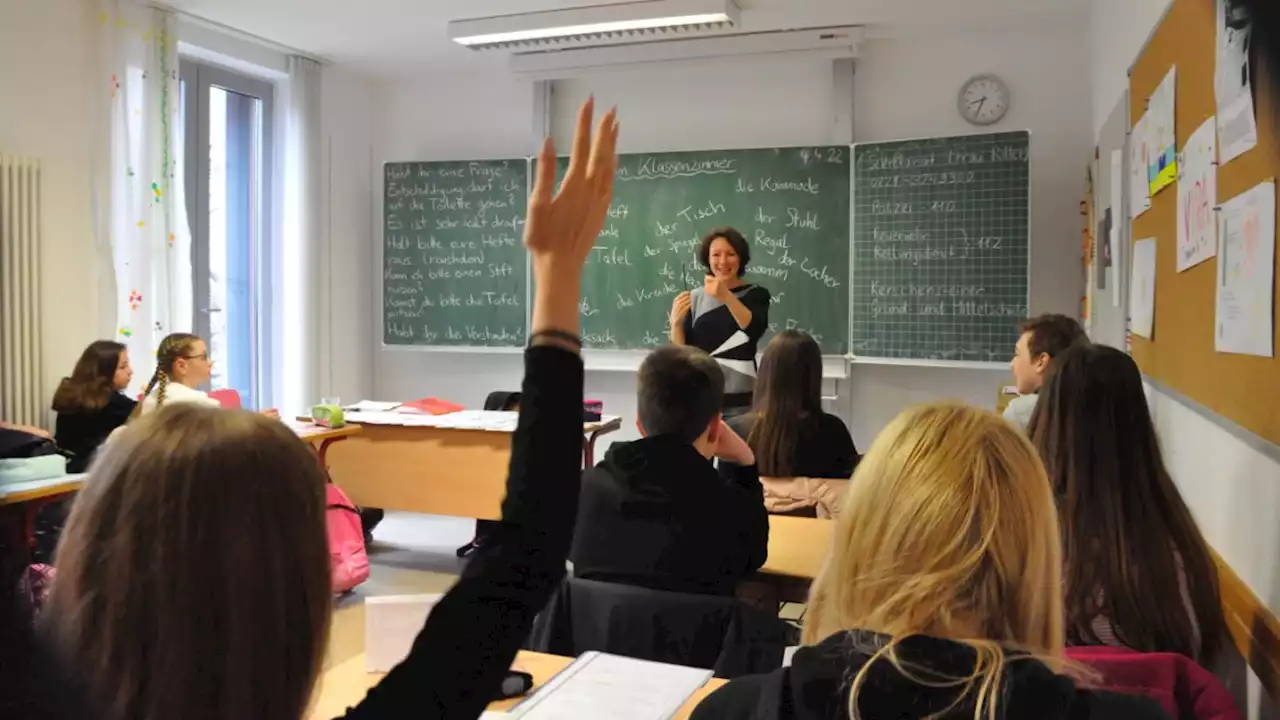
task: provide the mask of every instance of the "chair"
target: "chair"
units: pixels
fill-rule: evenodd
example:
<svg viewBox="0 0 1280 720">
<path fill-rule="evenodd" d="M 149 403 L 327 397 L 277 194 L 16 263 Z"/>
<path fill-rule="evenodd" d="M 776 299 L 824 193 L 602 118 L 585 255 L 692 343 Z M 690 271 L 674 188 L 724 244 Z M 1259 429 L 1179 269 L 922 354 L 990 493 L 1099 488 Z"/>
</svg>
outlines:
<svg viewBox="0 0 1280 720">
<path fill-rule="evenodd" d="M 844 479 L 809 478 L 804 477 L 784 478 L 760 477 L 766 510 L 771 514 L 824 518 L 833 518 L 838 515 L 841 501 L 849 481 Z"/>
<path fill-rule="evenodd" d="M 574 657 L 592 650 L 635 658 L 715 670 L 716 677 L 729 678 L 769 672 L 781 666 L 785 649 L 798 643 L 798 630 L 775 616 L 732 598 L 666 592 L 621 584 L 567 577 L 546 609 L 537 618 L 527 646 L 530 650 Z"/>
<path fill-rule="evenodd" d="M 232 409 L 240 409 L 242 405 L 241 397 L 237 390 L 229 388 L 223 388 L 210 391 L 209 397 L 219 402 L 223 408 Z"/>
<path fill-rule="evenodd" d="M 1067 659 L 1090 666 L 1103 676 L 1101 688 L 1108 691 L 1146 696 L 1156 701 L 1172 717 L 1193 720 L 1244 720 L 1231 694 L 1213 674 L 1190 659 L 1174 653 L 1142 653 L 1126 648 L 1099 646 L 1067 648 Z"/>
</svg>

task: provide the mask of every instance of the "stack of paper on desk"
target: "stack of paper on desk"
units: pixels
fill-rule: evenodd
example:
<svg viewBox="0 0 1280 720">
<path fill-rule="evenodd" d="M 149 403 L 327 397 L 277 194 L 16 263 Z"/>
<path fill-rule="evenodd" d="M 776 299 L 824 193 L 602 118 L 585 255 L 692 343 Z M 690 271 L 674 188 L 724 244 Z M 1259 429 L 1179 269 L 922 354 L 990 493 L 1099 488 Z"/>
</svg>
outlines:
<svg viewBox="0 0 1280 720">
<path fill-rule="evenodd" d="M 512 712 L 523 720 L 596 720 L 600 718 L 615 720 L 659 720 L 672 718 L 689 698 L 712 677 L 712 671 L 634 659 L 594 652 L 584 654 Z"/>
</svg>

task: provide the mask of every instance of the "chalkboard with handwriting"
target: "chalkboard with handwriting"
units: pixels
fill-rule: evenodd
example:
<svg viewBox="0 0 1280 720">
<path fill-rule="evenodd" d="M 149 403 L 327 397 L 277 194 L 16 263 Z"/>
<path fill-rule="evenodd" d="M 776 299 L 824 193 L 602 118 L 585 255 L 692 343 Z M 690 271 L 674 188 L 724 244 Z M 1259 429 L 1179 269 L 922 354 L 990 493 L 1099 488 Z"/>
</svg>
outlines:
<svg viewBox="0 0 1280 720">
<path fill-rule="evenodd" d="M 1028 310 L 1029 212 L 1029 133 L 1023 132 L 1002 133 L 854 145 L 851 323 L 851 352 L 857 356 L 999 363 L 1008 359 L 1018 336 L 1017 324 Z"/>
<path fill-rule="evenodd" d="M 524 345 L 526 335 L 527 255 L 522 240 L 528 193 L 528 160 L 522 159 L 448 162 L 397 162 L 384 165 L 383 342 L 388 345 L 511 347 Z"/>
<path fill-rule="evenodd" d="M 706 232 L 722 225 L 738 229 L 748 241 L 751 257 L 744 279 L 764 286 L 771 292 L 770 331 L 799 327 L 814 335 L 827 355 L 845 354 L 848 346 L 849 214 L 849 146 L 812 147 L 630 154 L 620 155 L 613 200 L 604 228 L 584 269 L 582 310 L 584 342 L 592 348 L 641 349 L 665 345 L 671 304 L 677 293 L 702 285 L 705 274 L 697 259 L 698 246 Z"/>
</svg>

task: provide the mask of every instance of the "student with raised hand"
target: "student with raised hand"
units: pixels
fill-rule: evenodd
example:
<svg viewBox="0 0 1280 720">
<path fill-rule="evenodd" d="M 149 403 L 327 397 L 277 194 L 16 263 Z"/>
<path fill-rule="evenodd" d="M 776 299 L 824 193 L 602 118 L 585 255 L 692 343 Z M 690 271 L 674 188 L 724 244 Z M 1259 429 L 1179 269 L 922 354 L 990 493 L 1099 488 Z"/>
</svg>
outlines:
<svg viewBox="0 0 1280 720">
<path fill-rule="evenodd" d="M 1004 413 L 1005 419 L 1021 428 L 1026 429 L 1036 405 L 1040 388 L 1049 372 L 1056 357 L 1077 342 L 1088 342 L 1083 329 L 1075 319 L 1059 314 L 1043 314 L 1023 321 L 1020 326 L 1020 334 L 1010 366 L 1019 396 L 1010 402 Z"/>
<path fill-rule="evenodd" d="M 127 427 L 101 454 L 93 479 L 76 503 L 60 549 L 58 578 L 45 616 L 62 658 L 75 666 L 107 720 L 299 720 L 305 711 L 322 664 L 332 607 L 325 536 L 324 476 L 310 450 L 283 425 L 252 413 L 206 409 L 189 403 L 163 409 Z M 409 653 L 346 718 L 476 718 L 497 694 L 512 660 L 564 574 L 580 484 L 583 377 L 578 307 L 582 266 L 601 229 L 611 199 L 618 129 L 613 111 L 604 116 L 592 140 L 590 100 L 581 109 L 569 168 L 558 192 L 553 194 L 555 155 L 550 140 L 543 147 L 525 231 L 536 283 L 519 423 L 515 433 L 501 521 L 429 617 Z"/>
<path fill-rule="evenodd" d="M 212 369 L 208 348 L 204 340 L 195 335 L 187 333 L 174 333 L 164 337 L 157 350 L 155 371 L 144 388 L 142 401 L 135 410 L 135 415 L 150 413 L 167 403 L 192 403 L 209 407 L 221 407 L 218 402 L 198 387 L 209 381 Z"/>
<path fill-rule="evenodd" d="M 85 349 L 76 364 L 70 377 L 63 378 L 52 400 L 52 408 L 57 414 L 55 440 L 59 447 L 73 454 L 66 469 L 73 473 L 83 472 L 99 447 L 116 428 L 124 424 L 133 412 L 138 403 L 122 394 L 131 381 L 133 374 L 126 347 L 118 342 L 100 340 L 92 343 Z"/>
<path fill-rule="evenodd" d="M 712 694 L 694 711 L 694 719 L 797 720 L 862 719 L 1015 720 L 1153 720 L 1166 716 L 1149 698 L 1090 691 L 1065 674 L 1060 549 L 1054 500 L 1042 466 L 1025 435 L 992 413 L 960 405 L 938 404 L 917 407 L 901 414 L 879 435 L 859 466 L 834 529 L 830 551 L 810 593 L 800 648 L 789 666 L 767 675 L 736 679 Z"/>
<path fill-rule="evenodd" d="M 1126 646 L 1141 652 L 1174 652 L 1209 666 L 1227 640 L 1215 563 L 1206 543 L 1163 462 L 1137 366 L 1128 354 L 1104 345 L 1073 347 L 1055 361 L 1056 368 L 1041 393 L 1030 431 L 1057 496 L 1063 531 L 1065 607 L 1068 644 Z"/>
<path fill-rule="evenodd" d="M 682 593 L 732 596 L 738 583 L 759 568 L 766 560 L 769 526 L 751 448 L 722 421 L 720 409 L 726 383 L 718 362 L 696 347 L 668 346 L 649 353 L 638 371 L 637 424 L 643 438 L 633 442 L 613 444 L 600 464 L 583 472 L 582 494 L 571 558 L 575 577 Z M 713 458 L 735 462 L 743 468 L 727 481 L 719 476 L 712 462 Z"/>
<path fill-rule="evenodd" d="M 747 441 L 755 457 L 759 475 L 766 478 L 850 479 L 860 458 L 849 431 L 841 419 L 824 411 L 821 404 L 822 362 L 820 346 L 810 335 L 798 330 L 786 330 L 775 336 L 764 350 L 755 384 L 755 401 L 751 412 L 728 421 L 729 426 Z M 730 478 L 741 469 L 735 463 L 722 461 L 719 465 L 722 477 Z"/>
</svg>

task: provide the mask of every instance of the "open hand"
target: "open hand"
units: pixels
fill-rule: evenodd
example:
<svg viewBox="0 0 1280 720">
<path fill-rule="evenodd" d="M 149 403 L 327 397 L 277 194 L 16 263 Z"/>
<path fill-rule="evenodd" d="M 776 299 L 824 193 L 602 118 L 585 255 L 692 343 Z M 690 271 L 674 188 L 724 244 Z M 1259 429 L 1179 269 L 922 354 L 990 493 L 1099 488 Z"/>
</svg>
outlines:
<svg viewBox="0 0 1280 720">
<path fill-rule="evenodd" d="M 615 109 L 602 116 L 593 138 L 591 130 L 594 100 L 589 98 L 580 109 L 568 168 L 558 191 L 551 194 L 555 183 L 556 157 L 554 142 L 549 138 L 545 140 L 538 160 L 535 181 L 530 199 L 524 241 L 534 258 L 536 275 L 544 282 L 553 282 L 553 277 L 542 277 L 551 271 L 579 273 L 603 226 L 611 199 L 617 162 L 616 145 L 619 130 Z"/>
</svg>

